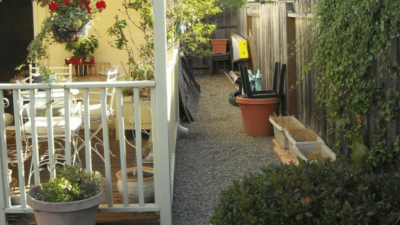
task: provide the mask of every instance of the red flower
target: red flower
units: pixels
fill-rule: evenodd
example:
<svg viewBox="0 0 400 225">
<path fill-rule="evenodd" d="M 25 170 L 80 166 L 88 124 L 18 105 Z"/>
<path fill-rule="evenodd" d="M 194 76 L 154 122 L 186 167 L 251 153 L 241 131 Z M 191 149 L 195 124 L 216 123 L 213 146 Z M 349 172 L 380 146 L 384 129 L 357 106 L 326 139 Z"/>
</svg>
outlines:
<svg viewBox="0 0 400 225">
<path fill-rule="evenodd" d="M 70 1 L 68 0 L 64 0 L 63 4 L 65 5 L 69 5 L 70 3 Z"/>
<path fill-rule="evenodd" d="M 85 7 L 87 10 L 90 15 L 91 13 L 91 7 L 90 9 L 89 5 L 85 5 Z"/>
<path fill-rule="evenodd" d="M 56 2 L 52 2 L 54 3 L 49 4 L 49 9 L 52 10 L 57 10 L 58 8 L 58 4 Z"/>
<path fill-rule="evenodd" d="M 102 9 L 106 9 L 106 3 L 102 0 L 96 3 L 96 5 L 97 9 L 102 10 Z"/>
</svg>

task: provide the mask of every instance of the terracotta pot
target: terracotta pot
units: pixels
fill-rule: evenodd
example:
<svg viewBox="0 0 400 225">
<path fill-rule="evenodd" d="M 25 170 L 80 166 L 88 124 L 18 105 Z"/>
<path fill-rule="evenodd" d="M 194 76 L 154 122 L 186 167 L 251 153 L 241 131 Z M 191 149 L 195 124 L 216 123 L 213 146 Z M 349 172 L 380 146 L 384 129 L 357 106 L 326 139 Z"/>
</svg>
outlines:
<svg viewBox="0 0 400 225">
<path fill-rule="evenodd" d="M 218 53 L 225 54 L 226 52 L 226 47 L 228 39 L 211 39 L 210 42 L 211 40 L 212 49 L 213 53 Z"/>
<path fill-rule="evenodd" d="M 78 201 L 57 203 L 53 202 L 45 202 L 36 200 L 31 196 L 36 196 L 37 193 L 41 193 L 41 186 L 39 185 L 32 188 L 28 191 L 27 198 L 27 204 L 34 209 L 35 218 L 38 225 L 72 225 L 95 225 L 98 208 L 99 205 L 105 198 L 103 189 L 98 195 L 93 197 L 86 199 Z"/>
<path fill-rule="evenodd" d="M 273 136 L 273 127 L 269 120 L 270 115 L 272 115 L 277 110 L 280 101 L 279 98 L 274 98 L 252 99 L 243 97 L 243 95 L 239 95 L 241 96 L 237 96 L 236 101 L 239 105 L 241 111 L 244 129 L 245 133 L 250 136 Z"/>
<path fill-rule="evenodd" d="M 144 199 L 145 203 L 148 203 L 154 201 L 154 174 L 153 175 L 152 177 L 145 178 L 143 179 Z M 129 203 L 138 203 L 139 201 L 139 197 L 138 180 L 133 178 L 129 178 L 127 179 L 128 189 L 128 193 Z M 116 176 L 118 179 L 117 187 L 120 194 L 123 195 L 123 186 L 121 170 L 117 172 Z M 143 166 L 143 171 L 151 173 L 155 173 L 153 168 Z M 129 167 L 131 168 L 127 168 L 127 172 L 129 172 L 136 171 L 137 167 Z"/>
</svg>

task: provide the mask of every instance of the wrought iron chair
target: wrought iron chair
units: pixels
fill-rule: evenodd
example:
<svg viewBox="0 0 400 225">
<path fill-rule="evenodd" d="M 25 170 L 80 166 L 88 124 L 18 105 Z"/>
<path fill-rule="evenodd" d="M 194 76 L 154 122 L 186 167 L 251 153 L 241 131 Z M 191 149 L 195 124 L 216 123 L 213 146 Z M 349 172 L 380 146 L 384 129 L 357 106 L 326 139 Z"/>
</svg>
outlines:
<svg viewBox="0 0 400 225">
<path fill-rule="evenodd" d="M 90 119 L 90 124 L 98 124 L 97 128 L 93 129 L 90 126 L 91 132 L 90 139 L 95 139 L 96 141 L 91 148 L 104 162 L 104 157 L 103 157 L 98 149 L 99 146 L 104 146 L 102 139 L 96 135 L 103 129 L 102 120 L 102 115 L 101 104 L 100 100 L 90 99 L 89 109 Z M 108 102 L 106 112 L 109 124 L 111 121 L 111 116 L 114 115 L 114 111 L 113 106 L 116 88 L 106 88 L 106 94 Z M 107 77 L 106 82 L 112 82 L 117 80 L 118 72 L 118 66 L 114 65 L 109 69 L 103 72 Z M 100 92 L 89 92 L 90 96 L 96 95 L 100 96 Z M 82 117 L 87 113 L 82 107 Z M 83 143 L 78 149 L 79 152 L 84 146 Z M 111 156 L 116 156 L 111 152 L 110 150 Z"/>
<path fill-rule="evenodd" d="M 4 121 L 5 123 L 5 127 L 10 126 L 13 122 L 13 115 L 12 115 L 8 113 L 4 113 L 3 116 Z M 3 104 L 6 109 L 10 104 L 8 99 L 7 98 L 3 98 Z"/>
<path fill-rule="evenodd" d="M 21 119 L 21 135 L 22 139 L 25 143 L 27 152 L 32 152 L 32 143 L 33 133 L 36 132 L 38 143 L 48 141 L 48 118 L 43 115 L 37 115 L 36 112 L 31 114 L 29 104 L 25 104 L 21 95 L 19 103 Z M 77 158 L 80 164 L 80 161 L 77 149 L 79 137 L 79 131 L 82 127 L 81 110 L 81 102 L 75 104 L 71 98 L 67 104 L 70 104 L 70 130 L 66 132 L 71 132 L 71 143 L 74 152 L 72 158 L 74 164 Z M 66 121 L 65 115 L 61 114 L 59 115 L 53 115 L 52 119 L 54 143 L 57 144 L 55 159 L 55 166 L 59 163 L 59 159 L 65 148 L 64 147 L 66 133 L 65 129 Z M 45 111 L 48 103 L 39 101 L 35 103 L 35 111 L 42 110 L 40 111 Z M 49 165 L 48 156 L 46 162 L 46 154 L 40 158 L 44 159 L 39 163 L 41 167 L 45 167 Z M 56 109 L 64 109 L 64 102 L 57 102 L 51 105 Z M 31 162 L 28 184 L 29 187 L 30 181 L 33 174 L 33 161 Z M 32 125 L 32 120 L 35 120 L 36 130 Z M 24 117 L 24 112 L 27 112 L 27 117 Z"/>
</svg>

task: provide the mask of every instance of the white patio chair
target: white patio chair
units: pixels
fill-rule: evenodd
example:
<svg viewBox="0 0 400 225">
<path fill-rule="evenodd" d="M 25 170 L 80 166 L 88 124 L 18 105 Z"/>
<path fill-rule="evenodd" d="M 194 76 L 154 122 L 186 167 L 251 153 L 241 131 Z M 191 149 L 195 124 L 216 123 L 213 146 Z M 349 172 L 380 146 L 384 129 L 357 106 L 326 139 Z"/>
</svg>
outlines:
<svg viewBox="0 0 400 225">
<path fill-rule="evenodd" d="M 13 165 L 18 163 L 18 159 L 17 156 L 18 156 L 16 146 L 15 144 L 10 144 L 8 143 L 7 145 L 7 149 L 8 163 L 12 165 L 13 167 Z M 4 113 L 3 116 L 3 118 L 5 122 L 5 130 L 8 131 L 15 131 L 15 126 L 11 125 L 14 123 L 14 116 L 8 113 Z M 25 149 L 23 156 L 23 162 L 24 162 L 31 157 L 31 151 L 30 153 L 29 149 Z M 4 97 L 3 101 L 4 107 L 8 107 L 10 104 L 8 99 Z"/>
<path fill-rule="evenodd" d="M 50 69 L 51 74 L 54 74 L 59 82 L 65 82 L 72 81 L 72 64 L 67 65 L 69 66 L 61 67 L 48 67 L 48 69 Z M 39 73 L 40 67 L 38 66 L 32 66 L 32 64 L 29 64 L 29 83 L 33 83 L 34 76 L 35 77 L 41 76 L 40 71 Z"/>
<path fill-rule="evenodd" d="M 35 120 L 38 143 L 48 141 L 48 123 L 47 118 L 43 115 L 36 115 L 34 118 L 30 111 L 29 104 L 23 104 L 23 100 L 21 96 L 20 107 L 20 114 L 22 119 L 21 136 L 26 145 L 26 151 L 32 152 L 32 136 L 34 129 L 32 126 L 32 119 Z M 72 99 L 67 103 L 71 105 L 70 116 L 70 123 L 71 141 L 73 154 L 72 159 L 74 164 L 77 158 L 80 164 L 80 161 L 77 149 L 79 137 L 79 131 L 81 128 L 82 121 L 81 116 L 81 103 L 74 104 Z M 52 119 L 53 127 L 53 132 L 55 147 L 55 165 L 57 165 L 60 160 L 58 160 L 60 155 L 64 151 L 65 137 L 66 136 L 65 129 L 66 119 L 64 115 L 61 114 L 57 116 L 53 115 Z M 40 111 L 45 111 L 49 104 L 39 101 L 35 103 L 35 111 L 42 110 Z M 65 103 L 61 102 L 53 103 L 53 109 L 63 109 Z M 31 164 L 28 182 L 28 187 L 30 184 L 31 178 L 33 174 L 33 161 Z M 46 162 L 40 162 L 40 167 L 46 167 L 45 164 L 49 164 L 48 157 Z M 27 111 L 27 117 L 24 119 L 24 111 Z M 41 159 L 46 159 L 46 157 L 42 155 Z"/>
<path fill-rule="evenodd" d="M 100 100 L 90 99 L 89 109 L 90 117 L 90 123 L 99 125 L 94 129 L 90 128 L 91 130 L 91 139 L 97 140 L 93 145 L 92 150 L 105 162 L 104 158 L 98 149 L 99 146 L 104 146 L 102 138 L 97 137 L 97 135 L 103 128 L 102 121 L 102 117 L 101 104 Z M 114 113 L 113 105 L 115 94 L 116 88 L 106 88 L 107 103 L 106 112 L 107 119 L 110 124 L 111 121 L 111 117 Z M 118 72 L 118 66 L 114 65 L 103 73 L 107 76 L 106 82 L 112 82 L 117 80 Z M 96 95 L 100 96 L 100 92 L 88 92 L 92 96 Z M 85 147 L 83 143 L 78 149 L 78 151 Z M 86 113 L 82 107 L 82 114 L 83 118 Z M 111 152 L 110 150 L 111 156 L 116 156 Z"/>
<path fill-rule="evenodd" d="M 3 116 L 3 118 L 5 123 L 5 127 L 12 125 L 13 121 L 13 115 L 12 115 L 8 113 L 4 113 Z M 3 98 L 3 105 L 6 109 L 10 104 L 9 101 L 7 98 Z"/>
</svg>

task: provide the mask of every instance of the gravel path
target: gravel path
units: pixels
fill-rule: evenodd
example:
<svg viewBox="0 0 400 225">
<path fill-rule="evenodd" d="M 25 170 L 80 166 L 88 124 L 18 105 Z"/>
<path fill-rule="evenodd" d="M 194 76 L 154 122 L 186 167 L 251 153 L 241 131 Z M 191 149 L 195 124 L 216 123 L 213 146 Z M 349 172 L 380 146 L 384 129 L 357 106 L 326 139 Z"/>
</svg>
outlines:
<svg viewBox="0 0 400 225">
<path fill-rule="evenodd" d="M 228 187 L 234 181 L 249 173 L 258 173 L 260 168 L 270 164 L 281 163 L 273 150 L 272 137 L 250 137 L 245 135 L 242 124 L 240 109 L 229 104 L 228 96 L 235 88 L 225 75 L 221 75 L 197 77 L 202 89 L 202 94 L 196 117 L 196 124 L 182 124 L 190 130 L 187 134 L 181 133 L 177 142 L 173 202 L 173 225 L 209 224 L 209 218 L 214 212 L 214 207 L 218 202 L 220 192 Z"/>
</svg>

